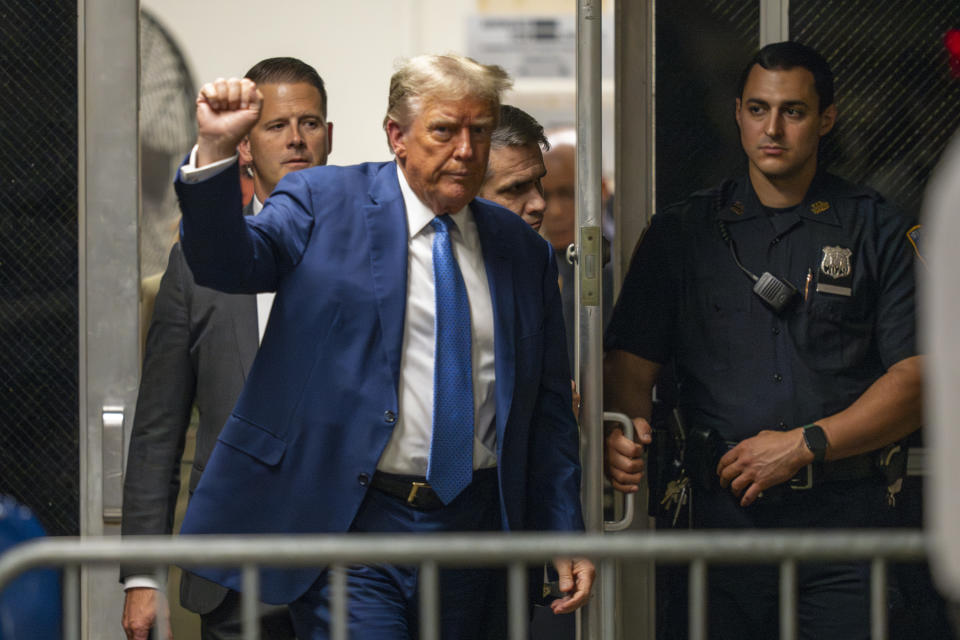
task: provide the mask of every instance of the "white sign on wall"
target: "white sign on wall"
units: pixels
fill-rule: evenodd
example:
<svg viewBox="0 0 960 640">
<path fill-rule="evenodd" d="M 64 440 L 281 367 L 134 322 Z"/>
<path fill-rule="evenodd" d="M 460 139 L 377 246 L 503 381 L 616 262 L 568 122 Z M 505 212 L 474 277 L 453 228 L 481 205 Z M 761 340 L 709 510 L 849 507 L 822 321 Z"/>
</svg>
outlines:
<svg viewBox="0 0 960 640">
<path fill-rule="evenodd" d="M 473 16 L 468 19 L 467 36 L 467 54 L 482 63 L 500 65 L 516 78 L 574 78 L 576 73 L 576 16 L 571 14 L 552 16 L 520 16 L 512 15 L 490 16 Z M 612 13 L 602 16 L 602 76 L 611 79 L 613 70 L 613 26 Z"/>
</svg>

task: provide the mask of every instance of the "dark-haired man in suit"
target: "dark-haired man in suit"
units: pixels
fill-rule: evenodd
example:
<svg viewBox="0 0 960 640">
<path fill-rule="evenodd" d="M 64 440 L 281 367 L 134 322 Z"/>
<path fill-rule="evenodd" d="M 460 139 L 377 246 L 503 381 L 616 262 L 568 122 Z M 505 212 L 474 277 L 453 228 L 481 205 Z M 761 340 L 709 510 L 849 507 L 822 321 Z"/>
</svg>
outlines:
<svg viewBox="0 0 960 640">
<path fill-rule="evenodd" d="M 499 204 L 519 215 L 535 230 L 540 231 L 546 205 L 543 193 L 542 180 L 546 173 L 542 151 L 550 148 L 542 126 L 528 113 L 511 105 L 501 105 L 498 126 L 492 133 L 489 160 L 485 177 L 478 195 Z"/>
<path fill-rule="evenodd" d="M 196 284 L 179 245 L 174 246 L 158 293 L 147 342 L 124 488 L 123 535 L 171 533 L 179 484 L 179 466 L 193 406 L 199 413 L 196 450 L 190 480 L 191 491 L 196 487 L 220 431 L 234 405 L 254 359 L 274 295 L 229 295 Z M 257 63 L 245 76 L 258 84 L 264 100 L 258 121 L 237 146 L 243 168 L 252 178 L 255 193 L 243 211 L 246 216 L 256 216 L 280 179 L 287 173 L 326 163 L 332 140 L 332 125 L 326 121 L 327 99 L 324 83 L 313 67 L 293 58 L 270 58 Z M 185 608 L 200 614 L 203 639 L 240 638 L 240 613 L 238 593 L 186 571 L 181 581 L 181 602 Z M 122 573 L 126 591 L 123 625 L 129 639 L 146 639 L 158 613 L 157 587 L 149 567 L 124 567 Z M 261 615 L 261 634 L 265 639 L 295 637 L 286 607 L 273 607 Z"/>
</svg>

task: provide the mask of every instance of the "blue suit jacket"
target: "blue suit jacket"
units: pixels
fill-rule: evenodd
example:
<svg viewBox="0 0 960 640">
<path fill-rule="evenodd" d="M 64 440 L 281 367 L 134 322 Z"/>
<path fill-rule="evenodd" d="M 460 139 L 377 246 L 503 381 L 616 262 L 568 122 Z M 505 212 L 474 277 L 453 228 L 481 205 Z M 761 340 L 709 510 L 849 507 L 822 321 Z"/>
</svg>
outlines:
<svg viewBox="0 0 960 640">
<path fill-rule="evenodd" d="M 398 408 L 398 387 L 407 285 L 407 222 L 394 162 L 319 168 L 292 173 L 283 179 L 256 218 L 242 216 L 237 172 L 228 170 L 200 184 L 176 184 L 183 214 L 181 244 L 198 284 L 233 293 L 277 292 L 268 327 L 243 391 L 223 430 L 187 512 L 182 533 L 310 533 L 347 531 L 363 499 L 380 456 L 390 438 Z M 476 199 L 471 204 L 480 237 L 495 315 L 496 431 L 502 518 L 505 530 L 582 530 L 580 499 L 579 437 L 571 407 L 569 375 L 556 269 L 550 246 L 510 210 Z M 269 603 L 289 602 L 302 594 L 319 575 L 319 569 L 262 571 L 262 598 Z M 238 571 L 201 570 L 200 574 L 233 588 L 240 587 Z"/>
</svg>

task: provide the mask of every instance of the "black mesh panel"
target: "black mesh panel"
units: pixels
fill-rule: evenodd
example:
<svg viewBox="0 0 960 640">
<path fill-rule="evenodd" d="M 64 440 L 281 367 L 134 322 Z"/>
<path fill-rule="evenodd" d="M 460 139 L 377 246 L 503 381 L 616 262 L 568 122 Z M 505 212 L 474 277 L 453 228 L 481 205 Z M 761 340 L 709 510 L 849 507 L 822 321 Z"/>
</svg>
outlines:
<svg viewBox="0 0 960 640">
<path fill-rule="evenodd" d="M 905 3 L 882 0 L 793 0 L 790 4 L 791 38 L 814 47 L 828 59 L 835 73 L 837 104 L 841 116 L 825 160 L 832 171 L 853 181 L 872 186 L 909 213 L 918 213 L 926 180 L 960 119 L 960 79 L 951 76 L 943 36 L 949 28 L 960 28 L 960 3 L 940 0 L 915 0 Z"/>
<path fill-rule="evenodd" d="M 79 534 L 78 380 L 77 125 L 77 4 L 58 0 L 1 0 L 0 7 L 0 177 L 3 187 L 0 191 L 0 325 L 0 493 L 8 494 L 34 510 L 49 534 Z"/>
<path fill-rule="evenodd" d="M 734 118 L 736 85 L 741 68 L 758 47 L 759 4 L 742 0 L 672 0 L 656 3 L 656 200 L 659 208 L 683 198 L 691 192 L 718 183 L 729 175 L 732 167 L 745 167 Z"/>
</svg>

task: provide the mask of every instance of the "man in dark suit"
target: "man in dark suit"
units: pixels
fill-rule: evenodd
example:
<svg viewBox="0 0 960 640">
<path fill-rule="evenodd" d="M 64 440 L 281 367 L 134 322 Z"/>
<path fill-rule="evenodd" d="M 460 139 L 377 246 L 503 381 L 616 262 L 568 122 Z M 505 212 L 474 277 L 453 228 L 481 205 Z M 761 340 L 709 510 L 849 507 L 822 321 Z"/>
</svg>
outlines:
<svg viewBox="0 0 960 640">
<path fill-rule="evenodd" d="M 492 133 L 488 167 L 478 195 L 509 209 L 519 216 L 535 230 L 539 231 L 546 208 L 542 181 L 547 172 L 544 164 L 543 151 L 550 149 L 550 144 L 545 135 L 543 127 L 530 114 L 512 105 L 501 105 L 498 126 Z M 545 607 L 535 607 L 531 625 L 531 639 L 547 638 L 558 640 L 576 637 L 575 619 L 573 615 L 550 616 Z M 571 381 L 572 395 L 572 408 L 576 416 L 579 411 L 580 397 L 577 392 L 575 382 Z"/>
<path fill-rule="evenodd" d="M 183 533 L 263 533 L 580 530 L 578 432 L 572 413 L 555 266 L 550 247 L 514 213 L 475 198 L 483 178 L 500 95 L 510 82 L 503 70 L 453 55 L 416 57 L 402 64 L 392 78 L 384 128 L 397 161 L 312 169 L 284 177 L 259 217 L 242 217 L 232 149 L 259 117 L 260 101 L 255 83 L 237 79 L 205 85 L 198 99 L 198 144 L 195 162 L 182 168 L 176 183 L 183 216 L 182 244 L 198 283 L 233 292 L 278 291 L 258 357 L 192 500 L 184 522 Z M 395 640 L 417 636 L 417 569 L 412 567 L 380 566 L 348 569 L 351 636 Z M 290 604 L 299 638 L 326 638 L 329 631 L 328 583 L 323 569 L 261 570 L 261 600 Z M 487 571 L 445 570 L 441 572 L 441 622 L 444 638 L 478 638 L 489 618 L 485 603 Z M 569 612 L 587 601 L 595 570 L 588 560 L 557 559 L 561 588 L 569 594 L 553 603 L 555 612 Z M 198 572 L 233 589 L 240 586 L 239 571 L 209 568 Z"/>
<path fill-rule="evenodd" d="M 539 231 L 542 223 L 546 206 L 542 181 L 547 172 L 544 163 L 542 150 L 549 150 L 550 146 L 542 126 L 528 113 L 511 105 L 501 105 L 498 125 L 492 135 L 487 171 L 479 192 L 479 196 L 506 207 L 521 217 L 535 230 Z"/>
<path fill-rule="evenodd" d="M 254 359 L 273 295 L 229 295 L 196 285 L 178 244 L 174 246 L 159 289 L 148 337 L 124 488 L 123 535 L 171 533 L 184 441 L 193 406 L 199 411 L 196 451 L 190 479 L 191 492 L 196 486 L 220 431 L 236 401 Z M 252 67 L 246 77 L 257 83 L 264 97 L 259 120 L 237 146 L 244 169 L 253 179 L 254 195 L 242 212 L 249 217 L 257 214 L 283 174 L 326 163 L 331 143 L 332 125 L 326 121 L 327 98 L 323 81 L 312 67 L 294 58 L 270 58 Z M 202 637 L 212 639 L 240 637 L 240 613 L 238 593 L 186 571 L 181 581 L 182 606 L 201 615 Z M 147 638 L 157 613 L 157 585 L 153 580 L 151 567 L 123 567 L 122 574 L 126 591 L 123 625 L 129 639 Z M 261 635 L 265 638 L 292 638 L 294 634 L 286 606 L 263 611 Z"/>
</svg>

